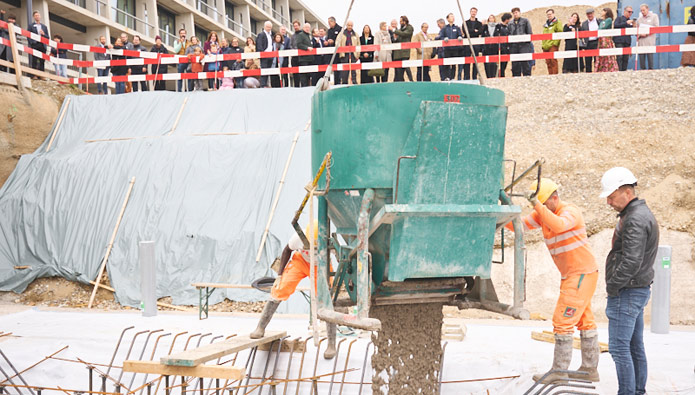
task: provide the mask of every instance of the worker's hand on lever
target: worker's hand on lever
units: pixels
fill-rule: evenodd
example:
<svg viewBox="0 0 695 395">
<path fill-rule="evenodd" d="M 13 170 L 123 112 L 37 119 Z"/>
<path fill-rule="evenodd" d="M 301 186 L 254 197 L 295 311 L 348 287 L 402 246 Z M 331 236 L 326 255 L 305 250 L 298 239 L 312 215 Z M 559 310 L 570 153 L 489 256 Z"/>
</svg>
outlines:
<svg viewBox="0 0 695 395">
<path fill-rule="evenodd" d="M 525 198 L 528 200 L 532 207 L 534 207 L 538 204 L 540 203 L 537 198 L 537 194 L 534 192 L 530 192 L 526 194 L 525 193 Z"/>
</svg>

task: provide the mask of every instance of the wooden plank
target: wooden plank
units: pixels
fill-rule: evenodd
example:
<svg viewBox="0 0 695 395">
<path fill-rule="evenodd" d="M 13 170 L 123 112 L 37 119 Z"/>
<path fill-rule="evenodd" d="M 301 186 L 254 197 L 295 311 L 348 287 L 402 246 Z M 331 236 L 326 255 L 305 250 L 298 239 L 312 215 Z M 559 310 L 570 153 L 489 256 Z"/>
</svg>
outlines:
<svg viewBox="0 0 695 395">
<path fill-rule="evenodd" d="M 305 347 L 306 343 L 300 339 L 295 339 L 289 340 L 290 339 L 283 341 L 282 346 L 280 352 L 290 352 L 291 350 L 294 352 L 301 352 L 305 351 Z M 258 346 L 258 351 L 270 351 L 272 346 L 273 352 L 277 352 L 277 344 L 270 343 L 266 343 Z"/>
<path fill-rule="evenodd" d="M 227 340 L 199 347 L 195 349 L 181 352 L 160 358 L 160 362 L 165 365 L 192 367 L 200 365 L 206 362 L 220 358 L 230 354 L 271 342 L 286 336 L 286 332 L 276 332 L 267 332 L 263 338 L 257 339 L 251 339 L 248 334 L 234 337 Z"/>
<path fill-rule="evenodd" d="M 241 367 L 218 365 L 203 365 L 191 367 L 175 366 L 162 365 L 154 361 L 150 361 L 129 360 L 124 362 L 123 371 L 128 372 L 152 374 L 166 376 L 180 376 L 202 378 L 208 378 L 234 380 L 240 380 L 245 377 L 245 368 Z"/>
<path fill-rule="evenodd" d="M 183 112 L 188 100 L 188 96 L 187 95 L 184 99 L 173 125 L 171 131 L 166 135 L 169 136 L 174 132 L 177 127 Z"/>
<path fill-rule="evenodd" d="M 537 332 L 531 332 L 531 338 L 535 340 L 542 341 L 550 343 L 555 343 L 554 333 L 549 331 Z M 581 339 L 575 336 L 573 339 L 573 349 L 581 349 Z M 599 342 L 600 353 L 608 352 L 608 344 L 604 342 Z"/>
<path fill-rule="evenodd" d="M 131 194 L 135 180 L 135 177 L 133 176 L 130 181 L 127 192 L 120 211 L 117 221 L 115 226 L 105 255 L 98 273 L 97 279 L 95 281 L 96 284 L 90 297 L 88 305 L 88 309 L 91 309 L 93 303 L 96 296 L 96 293 L 108 261 L 117 233 Z"/>
</svg>

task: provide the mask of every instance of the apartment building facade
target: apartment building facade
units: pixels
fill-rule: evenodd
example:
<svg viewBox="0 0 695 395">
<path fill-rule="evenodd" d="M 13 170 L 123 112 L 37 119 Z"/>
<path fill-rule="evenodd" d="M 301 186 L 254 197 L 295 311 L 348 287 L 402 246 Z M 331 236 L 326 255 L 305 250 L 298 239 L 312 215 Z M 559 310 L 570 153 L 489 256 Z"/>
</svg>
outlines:
<svg viewBox="0 0 695 395">
<path fill-rule="evenodd" d="M 153 45 L 155 36 L 160 35 L 164 43 L 171 49 L 180 28 L 185 28 L 189 36 L 194 34 L 204 41 L 210 31 L 215 31 L 221 37 L 238 38 L 242 46 L 247 36 L 255 36 L 263 29 L 264 21 L 271 21 L 276 32 L 281 25 L 287 27 L 288 32 L 292 32 L 291 24 L 293 20 L 310 23 L 317 27 L 326 27 L 326 21 L 323 21 L 300 0 L 32 0 L 32 9 L 41 13 L 43 22 L 48 26 L 50 34 L 60 34 L 66 42 L 93 45 L 97 44 L 99 36 L 103 35 L 112 41 L 123 32 L 141 37 L 144 45 L 148 47 Z M 27 23 L 26 0 L 0 0 L 0 7 L 17 16 L 19 24 L 26 29 Z M 92 59 L 90 54 L 86 59 Z"/>
</svg>

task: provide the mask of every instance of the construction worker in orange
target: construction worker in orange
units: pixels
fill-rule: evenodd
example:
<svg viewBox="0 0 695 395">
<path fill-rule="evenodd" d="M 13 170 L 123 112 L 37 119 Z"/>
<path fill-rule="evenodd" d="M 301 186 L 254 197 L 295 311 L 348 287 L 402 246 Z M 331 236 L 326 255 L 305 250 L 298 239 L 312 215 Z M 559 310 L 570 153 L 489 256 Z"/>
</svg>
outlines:
<svg viewBox="0 0 695 395">
<path fill-rule="evenodd" d="M 534 380 L 549 383 L 569 378 L 599 381 L 598 370 L 599 350 L 597 327 L 591 308 L 591 300 L 596 288 L 599 275 L 594 255 L 589 245 L 584 219 L 578 207 L 559 199 L 558 185 L 548 178 L 541 178 L 539 188 L 536 181 L 532 184 L 527 198 L 533 207 L 533 212 L 522 219 L 524 230 L 542 229 L 546 245 L 561 275 L 560 293 L 552 320 L 554 329 L 555 341 L 554 358 L 551 370 L 568 370 L 572 355 L 574 326 L 580 331 L 582 363 L 579 371 L 584 373 L 555 373 L 534 375 Z M 513 230 L 508 223 L 507 228 Z"/>
<path fill-rule="evenodd" d="M 257 327 L 255 331 L 251 333 L 250 338 L 257 339 L 263 337 L 267 326 L 280 303 L 287 300 L 295 291 L 300 281 L 310 276 L 310 250 L 306 249 L 298 234 L 294 233 L 285 247 L 279 259 L 273 265 L 273 269 L 277 271 L 278 275 L 271 289 L 271 299 L 266 303 Z M 336 325 L 327 323 L 328 346 L 324 354 L 324 359 L 332 359 L 336 353 Z M 313 229 L 307 226 L 304 233 L 309 237 L 313 237 L 315 247 L 318 239 L 318 221 L 314 221 Z"/>
</svg>

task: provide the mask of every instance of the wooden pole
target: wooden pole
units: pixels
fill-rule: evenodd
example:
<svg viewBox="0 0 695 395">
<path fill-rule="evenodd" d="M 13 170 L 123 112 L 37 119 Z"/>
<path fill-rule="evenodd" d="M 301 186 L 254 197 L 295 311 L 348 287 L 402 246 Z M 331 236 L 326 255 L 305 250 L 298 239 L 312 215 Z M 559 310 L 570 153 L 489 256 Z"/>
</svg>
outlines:
<svg viewBox="0 0 695 395">
<path fill-rule="evenodd" d="M 57 135 L 68 107 L 70 103 L 71 98 L 67 97 L 64 104 L 60 115 L 58 119 L 55 127 L 48 144 L 45 151 L 46 153 L 50 149 Z"/>
<path fill-rule="evenodd" d="M 177 127 L 188 99 L 188 96 L 186 96 L 179 111 L 171 130 L 170 131 L 167 135 L 168 136 L 169 136 L 174 132 Z"/>
<path fill-rule="evenodd" d="M 262 238 L 261 242 L 258 249 L 256 258 L 256 262 L 259 262 L 261 257 L 263 248 L 267 240 L 267 236 L 269 232 L 269 228 L 272 222 L 279 200 L 285 181 L 286 177 L 295 149 L 299 136 L 300 132 L 297 132 L 294 137 L 291 147 L 283 172 L 278 189 L 276 193 L 264 232 Z"/>
<path fill-rule="evenodd" d="M 21 64 L 18 53 L 17 46 L 16 38 L 14 30 L 15 26 L 11 23 L 9 23 L 8 26 L 9 37 L 11 45 L 11 52 L 13 56 L 13 59 L 18 88 L 23 94 L 24 88 L 21 78 L 22 78 Z"/>
<path fill-rule="evenodd" d="M 96 280 L 96 284 L 91 295 L 88 305 L 88 310 L 92 307 L 95 297 L 109 257 L 123 216 L 135 182 L 135 177 L 132 177 L 129 184 L 128 189 L 119 214 L 116 224 L 112 233 L 111 238 L 104 257 Z"/>
</svg>

